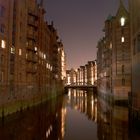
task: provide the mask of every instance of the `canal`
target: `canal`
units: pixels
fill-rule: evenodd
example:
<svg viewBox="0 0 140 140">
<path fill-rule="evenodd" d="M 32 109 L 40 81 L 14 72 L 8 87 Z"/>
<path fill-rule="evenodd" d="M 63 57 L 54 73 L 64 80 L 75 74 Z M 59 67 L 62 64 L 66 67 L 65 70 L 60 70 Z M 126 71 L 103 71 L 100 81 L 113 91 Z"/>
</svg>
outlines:
<svg viewBox="0 0 140 140">
<path fill-rule="evenodd" d="M 128 108 L 125 106 L 118 105 L 116 106 L 112 105 L 108 102 L 107 102 L 101 97 L 97 98 L 95 94 L 91 90 L 87 91 L 79 90 L 69 90 L 67 95 L 62 96 L 51 100 L 47 102 L 21 112 L 16 113 L 1 120 L 0 125 L 0 140 L 139 140 L 140 136 L 139 132 L 133 131 L 130 132 L 129 129 Z"/>
</svg>

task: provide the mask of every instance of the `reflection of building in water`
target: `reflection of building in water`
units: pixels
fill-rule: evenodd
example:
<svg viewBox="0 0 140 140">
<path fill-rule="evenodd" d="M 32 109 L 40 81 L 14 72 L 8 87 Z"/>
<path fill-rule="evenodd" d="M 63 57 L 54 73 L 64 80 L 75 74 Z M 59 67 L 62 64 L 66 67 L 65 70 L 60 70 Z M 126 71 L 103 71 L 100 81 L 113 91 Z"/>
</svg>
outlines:
<svg viewBox="0 0 140 140">
<path fill-rule="evenodd" d="M 81 112 L 81 113 L 85 113 L 90 120 L 96 121 L 97 119 L 97 101 L 95 96 L 93 92 L 94 91 L 88 91 L 78 90 L 74 90 L 70 89 L 69 91 L 68 98 L 68 102 L 69 106 L 70 106 L 75 109 Z"/>
<path fill-rule="evenodd" d="M 128 140 L 128 108 L 126 107 L 118 106 L 114 106 L 106 101 L 99 97 L 98 100 L 98 117 L 97 121 L 98 127 L 98 136 L 99 140 Z"/>
<path fill-rule="evenodd" d="M 131 89 L 131 62 L 130 39 L 130 27 L 129 14 L 124 5 L 123 4 L 122 0 L 120 0 L 120 5 L 117 12 L 115 16 L 109 16 L 105 22 L 104 33 L 105 31 L 105 37 L 104 37 L 99 41 L 98 45 L 97 60 L 98 78 L 97 82 L 98 90 L 98 136 L 100 140 L 128 140 L 128 108 L 126 107 L 128 104 L 128 94 L 130 93 Z"/>
<path fill-rule="evenodd" d="M 11 116 L 5 120 L 5 121 L 4 125 L 1 125 L 0 128 L 0 139 L 7 140 L 26 140 L 24 139 L 31 140 L 45 140 L 43 139 L 50 140 L 62 140 L 64 136 L 65 130 L 65 124 L 66 110 L 63 106 L 63 100 L 62 98 L 58 98 L 58 99 L 55 100 L 55 99 L 39 106 L 35 107 L 34 108 L 15 115 Z"/>
</svg>

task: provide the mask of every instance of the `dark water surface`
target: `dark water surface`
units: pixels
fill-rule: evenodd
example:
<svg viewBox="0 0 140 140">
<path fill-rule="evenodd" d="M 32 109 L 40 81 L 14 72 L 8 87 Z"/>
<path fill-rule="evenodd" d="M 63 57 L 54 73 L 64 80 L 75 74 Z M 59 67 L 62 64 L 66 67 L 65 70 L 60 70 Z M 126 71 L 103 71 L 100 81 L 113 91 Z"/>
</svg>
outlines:
<svg viewBox="0 0 140 140">
<path fill-rule="evenodd" d="M 0 121 L 0 140 L 140 140 L 140 136 L 139 132 L 133 131 L 130 136 L 130 132 L 128 130 L 128 126 L 129 122 L 128 117 L 128 108 L 119 106 L 112 106 L 107 103 L 101 98 L 98 97 L 98 99 L 92 91 L 73 90 L 69 90 L 68 94 L 49 101 L 46 103 L 40 105 L 19 113 L 14 114 L 5 118 L 4 122 Z M 98 106 L 98 111 L 97 109 Z"/>
</svg>

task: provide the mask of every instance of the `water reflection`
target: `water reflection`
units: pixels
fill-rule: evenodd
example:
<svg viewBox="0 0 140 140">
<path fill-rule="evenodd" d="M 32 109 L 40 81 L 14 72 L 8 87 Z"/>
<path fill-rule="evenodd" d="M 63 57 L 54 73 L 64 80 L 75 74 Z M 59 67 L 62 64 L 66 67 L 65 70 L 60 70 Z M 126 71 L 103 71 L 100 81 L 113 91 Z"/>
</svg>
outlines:
<svg viewBox="0 0 140 140">
<path fill-rule="evenodd" d="M 67 99 L 67 105 L 66 103 L 67 108 L 66 127 L 66 132 L 64 138 L 64 140 L 97 140 L 97 122 L 96 124 L 97 118 L 97 100 L 95 95 L 92 90 L 84 91 L 86 90 L 79 90 L 69 89 Z"/>
<path fill-rule="evenodd" d="M 65 123 L 66 109 L 67 108 L 63 107 L 63 98 L 59 98 L 59 100 L 55 100 L 55 99 L 46 103 L 33 108 L 28 110 L 21 113 L 16 113 L 16 114 L 6 118 L 4 124 L 2 123 L 0 123 L 0 139 L 5 140 L 50 140 L 62 140 L 64 136 L 65 130 Z"/>
<path fill-rule="evenodd" d="M 98 129 L 98 139 L 101 140 L 140 140 L 140 129 L 138 129 L 132 128 L 130 124 L 129 111 L 128 107 L 121 105 L 116 105 L 112 104 L 104 99 L 105 98 L 99 97 L 98 98 L 98 117 L 97 121 Z"/>
<path fill-rule="evenodd" d="M 73 90 L 69 90 L 68 95 L 61 97 L 56 98 L 43 104 L 37 106 L 22 112 L 14 114 L 4 119 L 4 124 L 1 120 L 0 125 L 0 140 L 94 140 L 140 140 L 140 135 L 136 130 L 131 129 L 133 133 L 130 133 L 129 128 L 128 108 L 125 106 L 115 105 L 99 96 L 97 98 L 93 91 Z"/>
<path fill-rule="evenodd" d="M 110 104 L 109 102 L 100 97 L 98 97 L 98 136 L 99 140 L 128 140 L 128 108 L 124 106 L 119 106 Z"/>
<path fill-rule="evenodd" d="M 73 109 L 80 111 L 82 113 L 86 114 L 88 118 L 89 119 L 95 122 L 97 121 L 97 100 L 95 95 L 92 90 L 87 90 L 89 91 L 83 90 L 69 90 L 68 93 L 67 105 L 71 107 Z"/>
</svg>

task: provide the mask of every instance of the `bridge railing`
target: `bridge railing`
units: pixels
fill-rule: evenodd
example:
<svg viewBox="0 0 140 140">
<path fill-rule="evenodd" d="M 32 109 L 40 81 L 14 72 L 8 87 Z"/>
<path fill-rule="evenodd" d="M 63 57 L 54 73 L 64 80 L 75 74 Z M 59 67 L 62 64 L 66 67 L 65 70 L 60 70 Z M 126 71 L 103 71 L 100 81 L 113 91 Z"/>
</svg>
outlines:
<svg viewBox="0 0 140 140">
<path fill-rule="evenodd" d="M 78 82 L 74 83 L 64 85 L 66 86 L 96 86 L 90 83 L 82 82 L 81 82 Z"/>
</svg>

